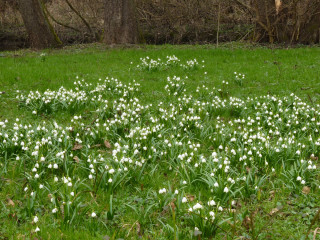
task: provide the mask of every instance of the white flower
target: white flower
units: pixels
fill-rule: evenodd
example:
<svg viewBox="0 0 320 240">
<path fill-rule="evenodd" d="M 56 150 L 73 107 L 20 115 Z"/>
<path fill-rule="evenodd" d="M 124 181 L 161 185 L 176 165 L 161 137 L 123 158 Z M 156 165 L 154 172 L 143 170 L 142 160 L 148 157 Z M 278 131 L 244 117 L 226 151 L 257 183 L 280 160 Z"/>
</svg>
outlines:
<svg viewBox="0 0 320 240">
<path fill-rule="evenodd" d="M 92 212 L 91 215 L 92 218 L 95 218 L 97 216 L 95 212 Z"/>
<path fill-rule="evenodd" d="M 165 192 L 167 191 L 166 188 L 161 189 L 159 190 L 159 194 L 167 193 Z"/>
<path fill-rule="evenodd" d="M 216 181 L 214 184 L 214 187 L 218 187 L 219 185 Z"/>
<path fill-rule="evenodd" d="M 213 206 L 216 205 L 215 201 L 213 200 L 209 201 L 208 204 L 209 206 Z"/>
<path fill-rule="evenodd" d="M 108 182 L 111 183 L 112 183 L 113 179 L 112 181 L 112 178 L 109 178 Z"/>
<path fill-rule="evenodd" d="M 110 169 L 109 172 L 111 174 L 112 174 L 116 171 L 114 169 Z"/>
<path fill-rule="evenodd" d="M 174 194 L 178 194 L 180 192 L 177 190 L 175 190 Z"/>
<path fill-rule="evenodd" d="M 224 189 L 225 194 L 226 193 L 230 192 L 229 191 L 229 190 L 226 186 Z"/>
<path fill-rule="evenodd" d="M 58 210 L 59 209 L 55 208 L 52 210 L 52 213 L 56 213 Z"/>
<path fill-rule="evenodd" d="M 33 231 L 38 232 L 40 231 L 40 228 L 38 227 Z"/>
<path fill-rule="evenodd" d="M 301 181 L 302 179 L 299 175 L 297 178 L 297 181 Z"/>
<path fill-rule="evenodd" d="M 197 209 L 201 209 L 204 207 L 199 203 L 197 203 L 197 204 L 193 206 L 194 211 L 195 210 Z"/>
<path fill-rule="evenodd" d="M 37 223 L 39 219 L 38 218 L 36 215 L 33 220 L 34 223 Z"/>
<path fill-rule="evenodd" d="M 71 192 L 70 195 L 73 196 L 74 196 L 74 192 Z"/>
<path fill-rule="evenodd" d="M 301 180 L 301 184 L 305 185 L 303 184 L 305 184 L 305 180 Z"/>
<path fill-rule="evenodd" d="M 186 197 L 185 197 L 183 197 L 182 202 L 183 203 L 189 202 L 188 201 Z M 319 187 L 320 187 L 320 186 L 319 185 Z"/>
</svg>

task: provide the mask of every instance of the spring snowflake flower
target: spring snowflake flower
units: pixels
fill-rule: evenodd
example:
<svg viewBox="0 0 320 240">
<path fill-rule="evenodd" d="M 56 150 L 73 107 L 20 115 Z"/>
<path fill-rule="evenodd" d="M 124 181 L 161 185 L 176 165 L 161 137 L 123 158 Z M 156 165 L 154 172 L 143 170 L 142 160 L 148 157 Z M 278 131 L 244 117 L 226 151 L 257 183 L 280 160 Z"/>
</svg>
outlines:
<svg viewBox="0 0 320 240">
<path fill-rule="evenodd" d="M 92 218 L 95 218 L 97 216 L 95 212 L 92 212 L 91 215 Z"/>
<path fill-rule="evenodd" d="M 161 189 L 159 190 L 159 194 L 167 193 L 165 192 L 167 191 L 166 188 Z"/>
<path fill-rule="evenodd" d="M 229 191 L 229 190 L 226 186 L 224 189 L 225 194 L 226 193 L 230 192 Z"/>
<path fill-rule="evenodd" d="M 38 218 L 36 215 L 33 220 L 34 223 L 37 223 L 39 219 Z"/>
<path fill-rule="evenodd" d="M 40 230 L 40 228 L 38 227 L 33 231 L 35 232 L 39 232 Z"/>
<path fill-rule="evenodd" d="M 199 203 L 197 203 L 197 204 L 193 206 L 193 210 L 201 209 L 204 207 Z"/>
<path fill-rule="evenodd" d="M 59 209 L 55 208 L 52 210 L 52 213 L 56 213 L 58 210 Z"/>
<path fill-rule="evenodd" d="M 305 184 L 305 180 L 301 180 L 301 184 L 305 185 L 303 184 Z"/>
<path fill-rule="evenodd" d="M 111 183 L 113 182 L 112 178 L 109 178 L 108 182 Z"/>
<path fill-rule="evenodd" d="M 297 181 L 301 181 L 302 179 L 299 175 L 297 178 Z"/>
<path fill-rule="evenodd" d="M 182 203 L 184 203 L 188 202 L 187 198 L 185 197 L 182 198 Z M 320 187 L 320 186 L 319 185 L 319 187 Z"/>
</svg>

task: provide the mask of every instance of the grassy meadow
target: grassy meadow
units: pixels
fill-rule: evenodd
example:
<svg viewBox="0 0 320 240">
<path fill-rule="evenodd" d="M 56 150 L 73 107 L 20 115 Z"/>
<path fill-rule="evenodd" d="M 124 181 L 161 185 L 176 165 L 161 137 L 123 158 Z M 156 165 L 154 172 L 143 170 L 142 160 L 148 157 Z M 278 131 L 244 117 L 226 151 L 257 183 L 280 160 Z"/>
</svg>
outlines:
<svg viewBox="0 0 320 240">
<path fill-rule="evenodd" d="M 140 46 L 125 48 L 108 48 L 100 44 L 75 46 L 57 50 L 0 52 L 0 207 L 0 239 L 256 239 L 320 239 L 318 231 L 320 210 L 320 132 L 320 47 L 285 48 L 253 46 L 231 42 L 216 48 L 210 45 L 198 46 Z"/>
</svg>

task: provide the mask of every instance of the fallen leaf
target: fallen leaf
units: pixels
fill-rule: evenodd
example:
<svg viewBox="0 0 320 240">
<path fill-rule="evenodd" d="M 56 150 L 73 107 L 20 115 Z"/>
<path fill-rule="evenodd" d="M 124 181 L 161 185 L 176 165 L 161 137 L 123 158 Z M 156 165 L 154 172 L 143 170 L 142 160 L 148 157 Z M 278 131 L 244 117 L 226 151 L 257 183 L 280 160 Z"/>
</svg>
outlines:
<svg viewBox="0 0 320 240">
<path fill-rule="evenodd" d="M 273 190 L 269 192 L 270 195 L 269 200 L 272 200 L 275 196 L 275 191 Z"/>
<path fill-rule="evenodd" d="M 248 231 L 250 228 L 251 224 L 251 220 L 249 216 L 247 216 L 243 219 L 242 223 L 242 227 L 243 225 Z"/>
<path fill-rule="evenodd" d="M 136 223 L 137 229 L 136 227 L 137 233 L 140 237 L 141 235 L 141 227 L 139 222 Z"/>
<path fill-rule="evenodd" d="M 79 163 L 80 159 L 76 156 L 74 156 L 73 159 L 76 163 Z"/>
<path fill-rule="evenodd" d="M 302 190 L 302 193 L 307 194 L 311 193 L 310 192 L 310 187 L 306 186 L 304 186 Z"/>
<path fill-rule="evenodd" d="M 7 200 L 7 205 L 10 206 L 14 207 L 15 205 L 15 204 L 9 197 Z"/>
<path fill-rule="evenodd" d="M 81 144 L 77 143 L 75 143 L 74 147 L 72 148 L 73 152 L 74 150 L 78 150 L 82 149 L 83 146 Z"/>
<path fill-rule="evenodd" d="M 194 201 L 195 197 L 194 195 L 187 195 L 187 198 L 189 202 L 190 202 Z"/>
<path fill-rule="evenodd" d="M 175 211 L 176 205 L 175 207 L 174 201 L 177 199 L 175 199 L 169 203 L 170 208 L 171 206 L 172 211 Z"/>
<path fill-rule="evenodd" d="M 274 208 L 270 211 L 269 215 L 271 216 L 278 212 L 280 210 L 278 208 Z"/>
<path fill-rule="evenodd" d="M 313 153 L 310 157 L 310 159 L 314 161 L 318 161 L 318 157 L 313 155 Z"/>
<path fill-rule="evenodd" d="M 109 149 L 111 148 L 111 145 L 109 141 L 107 140 L 105 140 L 104 143 L 105 147 Z"/>
</svg>

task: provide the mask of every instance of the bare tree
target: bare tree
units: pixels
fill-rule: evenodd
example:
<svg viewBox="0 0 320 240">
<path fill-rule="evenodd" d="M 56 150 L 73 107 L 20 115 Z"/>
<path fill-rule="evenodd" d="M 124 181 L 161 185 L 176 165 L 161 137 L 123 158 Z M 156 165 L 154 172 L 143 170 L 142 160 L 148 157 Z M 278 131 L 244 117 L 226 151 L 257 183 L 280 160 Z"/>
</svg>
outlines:
<svg viewBox="0 0 320 240">
<path fill-rule="evenodd" d="M 25 26 L 28 34 L 31 47 L 39 49 L 44 48 L 57 47 L 61 45 L 61 42 L 55 32 L 46 15 L 44 10 L 44 6 L 42 0 L 17 0 L 19 12 L 20 12 Z"/>
<path fill-rule="evenodd" d="M 248 0 L 233 0 L 246 9 L 254 17 L 254 21 L 256 25 L 254 34 L 253 35 L 253 40 L 258 41 L 268 41 L 271 43 L 275 42 L 288 43 L 294 43 L 298 42 L 303 43 L 314 43 L 320 40 L 320 0 L 306 0 L 302 1 L 296 0 L 250 0 L 248 4 Z"/>
<path fill-rule="evenodd" d="M 105 0 L 104 33 L 104 42 L 108 44 L 124 44 L 129 43 L 134 44 L 138 42 L 138 33 L 137 22 L 135 14 L 135 8 L 133 0 Z"/>
</svg>

